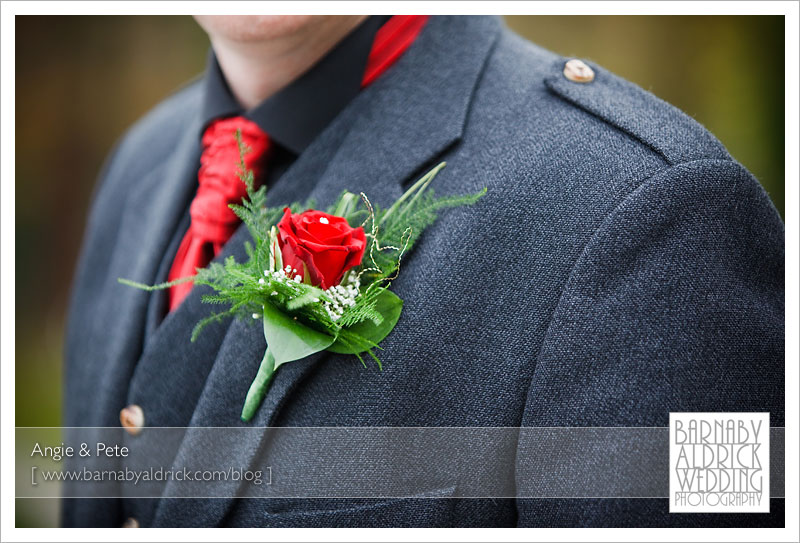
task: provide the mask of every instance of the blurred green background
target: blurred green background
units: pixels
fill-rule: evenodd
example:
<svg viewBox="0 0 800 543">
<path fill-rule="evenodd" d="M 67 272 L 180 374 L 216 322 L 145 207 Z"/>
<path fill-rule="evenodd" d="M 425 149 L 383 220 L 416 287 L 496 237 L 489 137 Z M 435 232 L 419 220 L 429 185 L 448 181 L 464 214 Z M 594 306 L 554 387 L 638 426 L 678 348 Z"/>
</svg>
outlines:
<svg viewBox="0 0 800 543">
<path fill-rule="evenodd" d="M 16 419 L 17 426 L 58 426 L 61 422 L 61 360 L 65 307 L 93 185 L 105 155 L 124 129 L 178 86 L 202 72 L 209 44 L 205 35 L 189 16 L 22 16 L 16 18 Z M 784 202 L 784 22 L 781 16 L 512 16 L 505 19 L 514 30 L 542 46 L 563 55 L 589 59 L 634 82 L 686 112 L 718 136 L 731 154 L 759 178 L 782 215 Z M 54 525 L 56 504 L 41 500 L 18 500 L 17 525 Z"/>
</svg>

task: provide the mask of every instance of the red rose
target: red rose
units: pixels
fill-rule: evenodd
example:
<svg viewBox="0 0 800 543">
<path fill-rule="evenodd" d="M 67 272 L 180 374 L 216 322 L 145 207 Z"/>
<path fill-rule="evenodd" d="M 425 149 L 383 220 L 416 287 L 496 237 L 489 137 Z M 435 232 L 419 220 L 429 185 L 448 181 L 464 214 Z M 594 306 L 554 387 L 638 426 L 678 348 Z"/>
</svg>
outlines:
<svg viewBox="0 0 800 543">
<path fill-rule="evenodd" d="M 300 214 L 292 214 L 289 208 L 285 208 L 283 217 L 277 225 L 279 243 L 284 267 L 288 265 L 297 270 L 298 275 L 303 276 L 303 263 L 308 268 L 312 284 L 323 289 L 338 285 L 346 271 L 361 263 L 366 245 L 366 236 L 362 227 L 352 228 L 344 218 L 313 210 L 308 210 Z"/>
</svg>

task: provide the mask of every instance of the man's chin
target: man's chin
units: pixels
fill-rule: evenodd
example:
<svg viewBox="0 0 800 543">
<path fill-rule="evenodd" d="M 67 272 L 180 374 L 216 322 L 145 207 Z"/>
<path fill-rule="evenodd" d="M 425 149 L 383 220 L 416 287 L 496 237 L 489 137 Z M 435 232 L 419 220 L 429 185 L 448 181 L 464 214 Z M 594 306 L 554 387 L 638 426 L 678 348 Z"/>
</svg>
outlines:
<svg viewBox="0 0 800 543">
<path fill-rule="evenodd" d="M 217 36 L 231 41 L 244 42 L 255 42 L 266 41 L 284 37 L 300 32 L 312 31 L 315 27 L 325 24 L 325 19 L 332 16 L 306 15 L 234 15 L 230 16 L 218 15 L 195 15 L 195 19 L 202 28 L 211 36 Z"/>
</svg>

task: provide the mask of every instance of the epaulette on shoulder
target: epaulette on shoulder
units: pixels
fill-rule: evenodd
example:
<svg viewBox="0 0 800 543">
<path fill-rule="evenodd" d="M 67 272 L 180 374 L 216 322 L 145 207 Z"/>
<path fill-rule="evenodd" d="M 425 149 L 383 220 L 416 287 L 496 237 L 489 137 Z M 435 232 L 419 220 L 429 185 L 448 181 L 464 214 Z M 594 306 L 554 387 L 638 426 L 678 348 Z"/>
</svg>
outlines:
<svg viewBox="0 0 800 543">
<path fill-rule="evenodd" d="M 544 82 L 548 89 L 570 103 L 614 126 L 650 147 L 662 156 L 671 164 L 703 159 L 730 159 L 730 155 L 722 144 L 699 123 L 678 109 L 639 87 L 594 64 L 580 60 L 563 58 L 554 64 Z"/>
</svg>

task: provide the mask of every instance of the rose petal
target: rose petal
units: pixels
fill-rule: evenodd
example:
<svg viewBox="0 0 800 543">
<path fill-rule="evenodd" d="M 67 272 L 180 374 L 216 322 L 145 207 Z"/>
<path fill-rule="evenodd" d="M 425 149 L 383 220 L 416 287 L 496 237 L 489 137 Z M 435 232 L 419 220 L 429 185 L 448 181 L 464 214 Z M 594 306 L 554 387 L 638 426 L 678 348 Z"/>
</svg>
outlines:
<svg viewBox="0 0 800 543">
<path fill-rule="evenodd" d="M 361 263 L 366 246 L 366 238 L 363 228 L 352 228 L 345 219 L 314 210 L 309 210 L 301 214 L 294 215 L 285 207 L 284 214 L 278 224 L 278 239 L 284 263 L 293 267 L 298 275 L 303 276 L 303 263 L 307 267 L 310 277 L 311 283 L 324 289 L 337 285 L 347 270 Z M 327 224 L 320 222 L 319 218 L 326 218 Z"/>
</svg>

